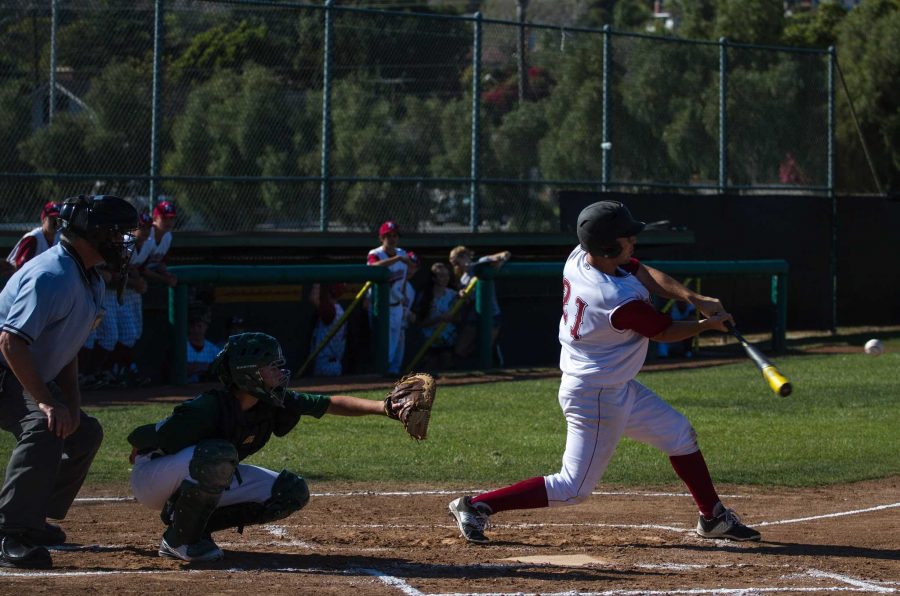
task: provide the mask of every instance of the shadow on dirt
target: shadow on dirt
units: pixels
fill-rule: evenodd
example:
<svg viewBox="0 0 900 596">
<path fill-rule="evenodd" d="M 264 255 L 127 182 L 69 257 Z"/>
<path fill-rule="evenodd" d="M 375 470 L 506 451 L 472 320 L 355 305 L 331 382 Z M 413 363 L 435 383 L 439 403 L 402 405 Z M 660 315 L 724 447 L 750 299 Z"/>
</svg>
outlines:
<svg viewBox="0 0 900 596">
<path fill-rule="evenodd" d="M 284 573 L 308 573 L 318 575 L 345 575 L 389 576 L 404 579 L 447 579 L 458 580 L 462 578 L 472 580 L 506 578 L 513 577 L 524 580 L 551 581 L 614 581 L 629 577 L 644 577 L 657 575 L 649 571 L 619 570 L 597 567 L 584 567 L 574 568 L 565 566 L 522 564 L 494 565 L 419 564 L 395 557 L 326 555 L 285 553 L 278 554 L 233 550 L 228 549 L 225 560 L 213 563 L 189 565 L 190 569 Z"/>
<path fill-rule="evenodd" d="M 734 545 L 642 545 L 646 548 L 689 550 L 704 552 L 730 552 L 744 554 L 751 554 L 785 556 L 824 557 L 900 560 L 900 550 L 894 549 L 878 549 L 859 547 L 847 545 L 823 545 L 767 541 L 742 546 Z"/>
</svg>

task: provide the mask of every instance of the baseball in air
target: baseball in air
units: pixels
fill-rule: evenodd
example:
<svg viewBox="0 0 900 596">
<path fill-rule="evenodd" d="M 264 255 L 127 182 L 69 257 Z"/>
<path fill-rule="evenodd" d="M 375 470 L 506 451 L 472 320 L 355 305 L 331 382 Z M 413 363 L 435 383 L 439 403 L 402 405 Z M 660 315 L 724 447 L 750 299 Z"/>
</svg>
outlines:
<svg viewBox="0 0 900 596">
<path fill-rule="evenodd" d="M 877 356 L 883 353 L 883 345 L 881 341 L 877 339 L 870 339 L 865 343 L 864 348 L 865 353 L 872 356 Z"/>
</svg>

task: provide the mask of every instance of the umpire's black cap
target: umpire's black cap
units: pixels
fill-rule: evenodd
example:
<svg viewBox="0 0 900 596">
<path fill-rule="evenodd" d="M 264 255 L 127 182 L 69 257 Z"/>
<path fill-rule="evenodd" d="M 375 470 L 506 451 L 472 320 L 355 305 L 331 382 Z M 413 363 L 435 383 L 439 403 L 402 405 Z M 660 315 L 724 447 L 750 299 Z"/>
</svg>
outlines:
<svg viewBox="0 0 900 596">
<path fill-rule="evenodd" d="M 577 222 L 577 235 L 581 247 L 590 254 L 602 255 L 608 252 L 608 248 L 616 244 L 616 239 L 633 236 L 641 232 L 646 226 L 645 222 L 635 220 L 625 205 L 621 202 L 605 200 L 594 203 L 586 207 L 580 212 Z"/>
</svg>

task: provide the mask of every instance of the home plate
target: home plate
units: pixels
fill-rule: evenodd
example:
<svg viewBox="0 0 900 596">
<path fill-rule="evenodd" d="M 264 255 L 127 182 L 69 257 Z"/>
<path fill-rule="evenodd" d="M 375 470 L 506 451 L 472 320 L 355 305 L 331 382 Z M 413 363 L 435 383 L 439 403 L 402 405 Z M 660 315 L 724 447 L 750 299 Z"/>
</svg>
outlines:
<svg viewBox="0 0 900 596">
<path fill-rule="evenodd" d="M 562 555 L 556 555 L 548 554 L 546 555 L 534 555 L 513 557 L 502 559 L 504 561 L 508 561 L 524 563 L 543 564 L 560 566 L 577 567 L 592 565 L 608 565 L 609 561 L 595 558 L 584 554 Z"/>
</svg>

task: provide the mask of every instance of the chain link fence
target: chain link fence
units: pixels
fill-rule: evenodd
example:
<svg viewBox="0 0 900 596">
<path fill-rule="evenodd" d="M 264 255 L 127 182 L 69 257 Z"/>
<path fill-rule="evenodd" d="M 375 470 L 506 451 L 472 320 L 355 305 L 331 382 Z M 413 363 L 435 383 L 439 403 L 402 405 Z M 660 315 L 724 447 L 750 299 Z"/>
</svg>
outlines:
<svg viewBox="0 0 900 596">
<path fill-rule="evenodd" d="M 370 229 L 390 217 L 411 231 L 557 231 L 554 191 L 563 188 L 638 190 L 660 188 L 718 192 L 762 188 L 816 192 L 831 190 L 829 105 L 832 100 L 828 52 L 706 42 L 458 16 L 262 1 L 47 0 L 9 3 L 0 8 L 0 132 L 5 142 L 0 154 L 0 229 L 27 230 L 46 200 L 82 193 L 116 193 L 147 207 L 164 195 L 180 205 L 180 229 L 231 232 L 278 230 L 341 232 Z"/>
</svg>

